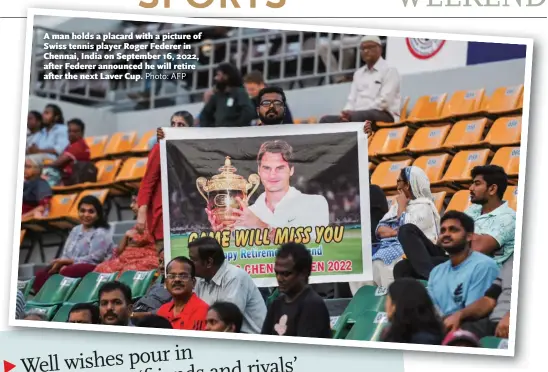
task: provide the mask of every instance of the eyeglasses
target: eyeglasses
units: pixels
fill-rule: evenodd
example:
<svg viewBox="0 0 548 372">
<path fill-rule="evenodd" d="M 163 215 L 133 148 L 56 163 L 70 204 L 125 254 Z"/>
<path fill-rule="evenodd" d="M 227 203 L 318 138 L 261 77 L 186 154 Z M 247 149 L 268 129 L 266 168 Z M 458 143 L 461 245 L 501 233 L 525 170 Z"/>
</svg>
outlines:
<svg viewBox="0 0 548 372">
<path fill-rule="evenodd" d="M 265 100 L 260 102 L 260 105 L 264 107 L 268 107 L 272 105 L 279 108 L 284 106 L 284 104 L 282 101 L 278 100 Z"/>
<path fill-rule="evenodd" d="M 168 274 L 167 273 L 166 278 L 170 280 L 174 280 L 178 278 L 183 279 L 181 280 L 186 280 L 190 279 L 191 275 L 187 273 L 183 273 L 181 274 Z"/>
</svg>

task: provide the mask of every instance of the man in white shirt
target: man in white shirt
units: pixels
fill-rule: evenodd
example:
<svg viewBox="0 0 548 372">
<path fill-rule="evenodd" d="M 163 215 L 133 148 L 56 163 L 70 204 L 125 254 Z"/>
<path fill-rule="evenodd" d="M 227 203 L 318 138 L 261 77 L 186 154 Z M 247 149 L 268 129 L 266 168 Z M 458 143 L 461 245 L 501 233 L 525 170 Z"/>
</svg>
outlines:
<svg viewBox="0 0 548 372">
<path fill-rule="evenodd" d="M 326 115 L 320 119 L 320 123 L 357 122 L 372 121 L 374 128 L 377 121 L 388 122 L 399 121 L 401 101 L 400 91 L 401 80 L 398 71 L 389 65 L 382 57 L 382 45 L 379 36 L 366 36 L 361 39 L 360 50 L 361 56 L 366 65 L 357 70 L 354 74 L 347 103 L 340 115 Z"/>
</svg>

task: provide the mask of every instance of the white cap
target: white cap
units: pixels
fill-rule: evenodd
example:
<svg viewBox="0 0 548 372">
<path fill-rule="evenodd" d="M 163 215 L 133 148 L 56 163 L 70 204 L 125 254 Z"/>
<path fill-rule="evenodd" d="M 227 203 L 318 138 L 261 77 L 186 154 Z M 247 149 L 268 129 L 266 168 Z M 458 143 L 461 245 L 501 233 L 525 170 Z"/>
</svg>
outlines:
<svg viewBox="0 0 548 372">
<path fill-rule="evenodd" d="M 381 46 L 382 46 L 382 44 L 381 39 L 377 36 L 365 36 L 361 39 L 360 43 L 368 42 L 373 42 Z"/>
</svg>

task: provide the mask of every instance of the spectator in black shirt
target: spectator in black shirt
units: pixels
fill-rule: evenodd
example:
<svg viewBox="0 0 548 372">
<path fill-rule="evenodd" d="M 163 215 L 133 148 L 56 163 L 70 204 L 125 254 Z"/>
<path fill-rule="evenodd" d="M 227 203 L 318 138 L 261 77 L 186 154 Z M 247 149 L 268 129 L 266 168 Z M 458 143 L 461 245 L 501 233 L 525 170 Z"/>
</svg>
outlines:
<svg viewBox="0 0 548 372">
<path fill-rule="evenodd" d="M 241 127 L 250 126 L 252 121 L 256 115 L 254 106 L 247 94 L 243 86 L 243 82 L 240 73 L 235 66 L 229 63 L 224 63 L 218 66 L 214 79 L 215 83 L 215 91 L 200 113 L 200 127 Z"/>
<path fill-rule="evenodd" d="M 256 70 L 251 72 L 244 77 L 244 86 L 250 98 L 253 102 L 255 107 L 259 108 L 261 98 L 259 94 L 262 89 L 268 88 L 264 80 L 263 73 Z M 292 114 L 286 102 L 285 107 L 284 113 L 283 120 L 281 124 L 293 124 Z M 259 117 L 259 113 L 257 113 L 256 119 L 260 118 Z"/>
<path fill-rule="evenodd" d="M 277 253 L 274 266 L 279 291 L 281 295 L 272 302 L 268 309 L 267 315 L 262 328 L 262 334 L 272 335 L 323 338 L 331 338 L 330 317 L 326 306 L 323 300 L 308 284 L 309 279 L 312 269 L 312 257 L 308 249 L 302 244 L 288 243 L 281 246 Z"/>
<path fill-rule="evenodd" d="M 284 124 L 285 116 L 287 111 L 286 98 L 283 89 L 275 86 L 271 86 L 262 89 L 257 96 L 257 100 L 258 104 L 256 109 L 259 120 L 258 125 L 277 125 Z"/>
</svg>

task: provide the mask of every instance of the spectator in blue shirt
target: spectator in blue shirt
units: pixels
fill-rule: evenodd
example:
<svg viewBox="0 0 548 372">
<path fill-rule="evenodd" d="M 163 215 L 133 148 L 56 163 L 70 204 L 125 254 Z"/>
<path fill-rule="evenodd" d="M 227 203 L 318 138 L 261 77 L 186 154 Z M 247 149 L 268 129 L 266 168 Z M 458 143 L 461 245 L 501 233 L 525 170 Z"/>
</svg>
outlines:
<svg viewBox="0 0 548 372">
<path fill-rule="evenodd" d="M 26 155 L 31 158 L 36 162 L 43 165 L 45 160 L 49 160 L 54 161 L 67 147 L 70 144 L 68 136 L 68 128 L 64 123 L 64 119 L 62 111 L 59 106 L 52 104 L 48 104 L 45 108 L 42 118 L 42 128 L 38 134 L 28 144 Z"/>
<path fill-rule="evenodd" d="M 428 290 L 432 299 L 442 316 L 446 317 L 468 306 L 481 298 L 497 277 L 499 270 L 498 266 L 494 260 L 488 256 L 476 251 L 471 248 L 474 232 L 474 220 L 466 214 L 456 211 L 448 211 L 441 219 L 440 234 L 438 244 L 449 254 L 449 260 L 436 266 L 430 274 L 428 282 Z"/>
</svg>

